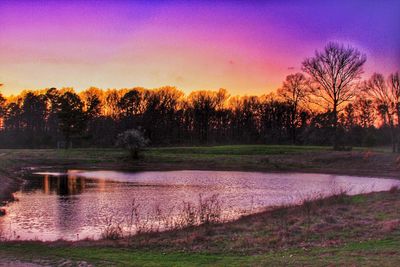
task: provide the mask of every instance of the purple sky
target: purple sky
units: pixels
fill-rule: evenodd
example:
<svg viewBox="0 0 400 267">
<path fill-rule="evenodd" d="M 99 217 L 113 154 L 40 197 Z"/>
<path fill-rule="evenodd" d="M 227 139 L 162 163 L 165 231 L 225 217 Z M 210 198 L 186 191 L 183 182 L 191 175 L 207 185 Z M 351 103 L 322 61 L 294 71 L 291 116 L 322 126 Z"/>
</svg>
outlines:
<svg viewBox="0 0 400 267">
<path fill-rule="evenodd" d="M 16 93 L 24 89 L 32 89 L 69 86 L 81 90 L 91 86 L 103 88 L 126 88 L 137 86 L 151 88 L 166 85 L 174 85 L 188 93 L 192 90 L 225 88 L 234 94 L 262 94 L 277 88 L 288 74 L 300 70 L 302 60 L 324 46 L 329 40 L 338 41 L 355 46 L 367 55 L 366 76 L 376 71 L 386 74 L 400 69 L 400 0 L 366 1 L 260 1 L 203 1 L 2 1 L 0 3 L 0 82 L 5 84 L 2 90 L 6 94 Z"/>
</svg>

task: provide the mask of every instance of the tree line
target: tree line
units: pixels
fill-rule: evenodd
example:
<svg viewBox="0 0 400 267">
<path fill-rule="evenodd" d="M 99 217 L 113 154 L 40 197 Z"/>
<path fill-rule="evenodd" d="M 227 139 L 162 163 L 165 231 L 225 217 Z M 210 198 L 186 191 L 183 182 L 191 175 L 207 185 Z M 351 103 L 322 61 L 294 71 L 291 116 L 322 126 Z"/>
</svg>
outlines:
<svg viewBox="0 0 400 267">
<path fill-rule="evenodd" d="M 151 90 L 143 88 L 119 89 L 111 89 L 103 90 L 93 87 L 78 93 L 71 88 L 58 89 L 54 88 L 32 91 L 23 91 L 18 96 L 5 97 L 0 94 L 0 148 L 43 148 L 60 146 L 95 147 L 114 147 L 117 135 L 129 129 L 140 129 L 153 146 L 166 145 L 258 144 L 298 144 L 333 145 L 337 150 L 353 146 L 391 145 L 394 151 L 400 151 L 400 89 L 398 72 L 386 76 L 376 73 L 366 80 L 362 80 L 363 66 L 366 61 L 366 56 L 353 47 L 331 42 L 313 56 L 302 61 L 302 72 L 292 74 L 287 76 L 281 87 L 274 92 L 260 96 L 231 96 L 225 88 L 214 91 L 204 90 L 194 91 L 187 95 L 177 88 L 168 86 Z"/>
</svg>

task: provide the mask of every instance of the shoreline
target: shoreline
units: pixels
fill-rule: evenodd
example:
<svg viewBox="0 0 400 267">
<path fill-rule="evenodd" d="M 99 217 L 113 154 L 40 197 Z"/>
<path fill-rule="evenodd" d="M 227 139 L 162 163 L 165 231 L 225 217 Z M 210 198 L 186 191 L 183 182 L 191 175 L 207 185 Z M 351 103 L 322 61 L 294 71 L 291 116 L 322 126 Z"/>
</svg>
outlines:
<svg viewBox="0 0 400 267">
<path fill-rule="evenodd" d="M 3 153 L 2 158 L 6 160 L 5 166 L 0 166 L 0 181 L 2 185 L 0 192 L 0 207 L 12 199 L 12 194 L 17 191 L 23 183 L 23 175 L 27 172 L 32 172 L 33 168 L 39 170 L 66 170 L 70 169 L 103 170 L 135 172 L 144 171 L 173 171 L 188 170 L 211 171 L 230 171 L 276 173 L 309 173 L 378 178 L 400 179 L 400 167 L 390 166 L 388 168 L 383 166 L 391 161 L 398 162 L 398 155 L 379 152 L 374 152 L 375 159 L 365 159 L 363 152 L 340 152 L 332 151 L 308 152 L 293 154 L 227 155 L 210 155 L 206 154 L 201 157 L 197 155 L 175 154 L 146 155 L 137 161 L 131 161 L 125 156 L 125 152 L 118 150 L 116 156 L 105 154 L 110 151 L 114 153 L 114 150 L 101 150 L 79 149 L 69 151 L 47 150 L 32 150 L 32 154 L 43 153 L 47 160 L 29 156 L 30 150 L 22 150 L 23 155 L 28 154 L 26 159 L 19 161 L 16 156 L 11 155 L 7 158 L 7 153 Z M 12 153 L 21 154 L 21 150 L 8 150 Z M 91 162 L 90 156 L 94 157 L 97 162 Z M 337 167 L 343 163 L 348 165 L 344 167 Z M 80 154 L 87 151 L 87 156 Z M 351 164 L 352 159 L 356 164 Z M 72 155 L 76 152 L 78 156 Z M 95 156 L 100 157 L 98 161 Z"/>
<path fill-rule="evenodd" d="M 368 169 L 364 170 L 354 169 L 339 170 L 319 168 L 267 168 L 263 167 L 253 168 L 248 168 L 244 169 L 240 166 L 192 166 L 195 164 L 164 164 L 146 163 L 143 165 L 139 165 L 129 166 L 125 164 L 114 164 L 116 165 L 103 164 L 94 166 L 92 165 L 74 165 L 74 167 L 69 167 L 68 165 L 40 166 L 31 166 L 36 169 L 41 170 L 79 170 L 99 170 L 110 171 L 133 172 L 170 171 L 226 171 L 272 173 L 282 173 L 323 174 L 332 175 L 349 176 L 375 178 L 383 178 L 400 180 L 400 171 L 394 171 L 390 170 L 382 172 L 381 170 L 372 171 Z"/>
</svg>

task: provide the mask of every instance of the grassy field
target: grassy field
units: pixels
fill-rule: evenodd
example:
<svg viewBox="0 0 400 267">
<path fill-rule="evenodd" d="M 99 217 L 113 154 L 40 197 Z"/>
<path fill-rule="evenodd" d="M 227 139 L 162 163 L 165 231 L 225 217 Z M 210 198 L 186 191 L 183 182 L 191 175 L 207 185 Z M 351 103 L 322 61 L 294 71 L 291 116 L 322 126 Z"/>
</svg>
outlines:
<svg viewBox="0 0 400 267">
<path fill-rule="evenodd" d="M 384 148 L 371 149 L 361 148 L 356 148 L 352 151 L 332 151 L 331 147 L 313 146 L 256 145 L 239 145 L 237 146 L 184 147 L 150 148 L 142 153 L 143 157 L 137 161 L 133 161 L 128 158 L 128 153 L 119 149 L 86 149 L 52 150 L 47 149 L 39 150 L 0 150 L 0 173 L 9 170 L 13 170 L 23 167 L 35 166 L 64 167 L 84 167 L 140 170 L 143 169 L 210 169 L 229 170 L 233 169 L 247 171 L 303 171 L 320 172 L 341 173 L 365 175 L 396 176 L 400 167 L 400 155 L 390 153 Z"/>
<path fill-rule="evenodd" d="M 8 242 L 0 243 L 0 265 L 33 262 L 40 265 L 84 266 L 88 263 L 103 266 L 115 265 L 120 266 L 266 266 L 275 265 L 296 266 L 303 265 L 316 266 L 337 265 L 376 266 L 398 266 L 400 259 L 400 208 L 400 191 L 395 189 L 391 192 L 377 193 L 349 197 L 343 195 L 324 200 L 313 200 L 303 206 L 281 208 L 242 218 L 234 222 L 222 224 L 194 227 L 182 230 L 162 233 L 140 235 L 128 240 L 106 241 L 84 241 L 76 243 L 60 242 L 46 243 Z M 191 147 L 151 148 L 144 151 L 142 159 L 135 161 L 130 160 L 126 151 L 115 149 L 30 150 L 0 150 L 0 200 L 9 198 L 9 194 L 19 185 L 22 168 L 37 167 L 53 169 L 84 168 L 135 170 L 203 169 L 220 170 L 321 172 L 355 175 L 380 176 L 399 178 L 400 157 L 383 149 L 355 149 L 351 151 L 333 151 L 328 147 L 306 146 L 286 146 L 247 145 L 241 146 Z"/>
<path fill-rule="evenodd" d="M 107 247 L 80 247 L 50 246 L 38 244 L 0 244 L 0 255 L 5 263 L 15 263 L 15 259 L 24 262 L 33 262 L 41 265 L 54 266 L 60 265 L 65 266 L 84 266 L 89 263 L 98 266 L 329 266 L 398 266 L 400 259 L 399 251 L 400 243 L 398 237 L 380 240 L 373 240 L 360 243 L 352 243 L 341 246 L 328 248 L 292 249 L 258 255 L 211 254 L 201 253 L 167 253 L 144 251 Z"/>
</svg>

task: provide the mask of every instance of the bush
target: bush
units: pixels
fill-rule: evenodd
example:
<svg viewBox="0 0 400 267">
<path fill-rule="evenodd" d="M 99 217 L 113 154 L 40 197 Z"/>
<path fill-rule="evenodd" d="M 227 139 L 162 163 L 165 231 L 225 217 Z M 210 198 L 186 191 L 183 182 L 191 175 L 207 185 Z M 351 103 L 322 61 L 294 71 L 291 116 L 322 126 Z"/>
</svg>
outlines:
<svg viewBox="0 0 400 267">
<path fill-rule="evenodd" d="M 140 150 L 141 150 L 148 145 L 149 141 L 147 138 L 145 138 L 142 132 L 138 130 L 134 129 L 130 129 L 118 135 L 116 145 L 120 147 L 122 147 L 128 149 L 132 158 L 135 159 L 139 158 L 139 154 Z"/>
</svg>

